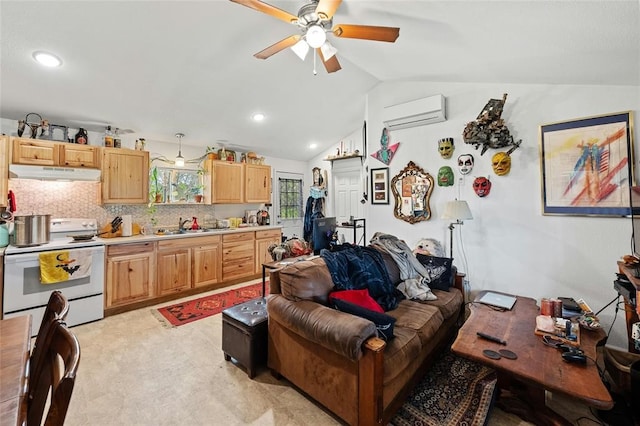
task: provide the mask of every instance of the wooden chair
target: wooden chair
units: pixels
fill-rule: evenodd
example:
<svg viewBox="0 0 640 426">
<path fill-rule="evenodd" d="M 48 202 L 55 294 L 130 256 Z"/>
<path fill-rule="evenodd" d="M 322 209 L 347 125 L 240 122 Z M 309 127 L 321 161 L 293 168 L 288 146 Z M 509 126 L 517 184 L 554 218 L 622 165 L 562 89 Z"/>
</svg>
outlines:
<svg viewBox="0 0 640 426">
<path fill-rule="evenodd" d="M 45 335 L 45 351 L 42 355 L 43 362 L 39 377 L 35 377 L 37 385 L 30 390 L 33 398 L 29 400 L 27 412 L 27 426 L 40 426 L 44 417 L 44 426 L 63 426 L 71 397 L 80 360 L 80 347 L 77 338 L 67 327 L 63 321 L 56 319 L 52 323 Z M 45 415 L 45 408 L 49 401 L 49 408 Z"/>
<path fill-rule="evenodd" d="M 51 294 L 44 313 L 34 345 L 31 355 L 29 365 L 30 372 L 29 389 L 29 399 L 32 399 L 31 388 L 37 386 L 36 382 L 40 374 L 43 361 L 42 356 L 45 351 L 45 336 L 48 331 L 55 320 L 65 320 L 69 310 L 69 304 L 66 298 L 61 292 L 56 290 Z"/>
</svg>

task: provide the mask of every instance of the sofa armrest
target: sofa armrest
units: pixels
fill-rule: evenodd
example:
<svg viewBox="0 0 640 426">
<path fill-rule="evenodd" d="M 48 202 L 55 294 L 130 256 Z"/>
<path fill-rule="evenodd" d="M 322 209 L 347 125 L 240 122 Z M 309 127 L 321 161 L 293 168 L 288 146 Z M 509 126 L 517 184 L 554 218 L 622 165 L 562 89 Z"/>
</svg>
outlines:
<svg viewBox="0 0 640 426">
<path fill-rule="evenodd" d="M 280 294 L 268 295 L 267 309 L 270 321 L 276 321 L 286 328 L 308 340 L 350 359 L 356 362 L 362 355 L 363 345 L 368 338 L 377 336 L 376 328 L 373 322 L 353 315 L 336 310 L 312 301 L 290 301 Z"/>
</svg>

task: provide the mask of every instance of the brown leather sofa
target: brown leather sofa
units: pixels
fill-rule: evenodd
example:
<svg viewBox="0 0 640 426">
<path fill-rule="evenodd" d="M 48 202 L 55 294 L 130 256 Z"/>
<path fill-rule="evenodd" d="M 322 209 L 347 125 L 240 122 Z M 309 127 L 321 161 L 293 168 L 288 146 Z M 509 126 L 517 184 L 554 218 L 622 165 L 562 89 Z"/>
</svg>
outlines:
<svg viewBox="0 0 640 426">
<path fill-rule="evenodd" d="M 387 424 L 413 388 L 420 380 L 436 356 L 451 340 L 456 331 L 463 304 L 461 275 L 454 273 L 455 285 L 449 291 L 433 290 L 439 300 L 424 302 L 402 300 L 397 308 L 385 313 L 396 318 L 394 338 L 386 342 L 376 336 L 376 327 L 371 321 L 331 308 L 328 304 L 328 294 L 334 288 L 328 268 L 322 258 L 300 261 L 270 273 L 270 293 L 267 304 L 268 316 L 268 366 L 276 377 L 282 376 L 349 425 Z M 394 283 L 398 283 L 399 275 L 393 263 L 385 259 L 386 266 Z"/>
</svg>

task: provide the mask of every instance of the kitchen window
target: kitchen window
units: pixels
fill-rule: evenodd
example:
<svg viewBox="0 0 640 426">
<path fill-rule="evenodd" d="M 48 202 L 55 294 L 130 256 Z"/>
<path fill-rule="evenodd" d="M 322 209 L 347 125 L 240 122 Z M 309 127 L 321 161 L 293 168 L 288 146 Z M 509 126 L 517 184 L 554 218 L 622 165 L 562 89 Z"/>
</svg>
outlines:
<svg viewBox="0 0 640 426">
<path fill-rule="evenodd" d="M 150 199 L 154 199 L 156 194 L 160 194 L 160 200 L 164 203 L 193 203 L 198 195 L 202 195 L 203 186 L 201 173 L 197 170 L 166 168 L 161 168 L 152 168 L 150 172 Z"/>
</svg>

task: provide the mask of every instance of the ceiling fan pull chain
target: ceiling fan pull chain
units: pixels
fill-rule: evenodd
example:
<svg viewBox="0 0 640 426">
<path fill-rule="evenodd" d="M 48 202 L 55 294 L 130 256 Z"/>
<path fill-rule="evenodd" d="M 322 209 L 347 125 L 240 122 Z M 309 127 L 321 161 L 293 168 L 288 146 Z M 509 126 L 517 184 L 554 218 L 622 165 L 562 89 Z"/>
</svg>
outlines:
<svg viewBox="0 0 640 426">
<path fill-rule="evenodd" d="M 314 56 L 313 73 L 315 75 L 317 75 L 316 64 L 317 56 L 317 52 L 314 48 Z"/>
</svg>

